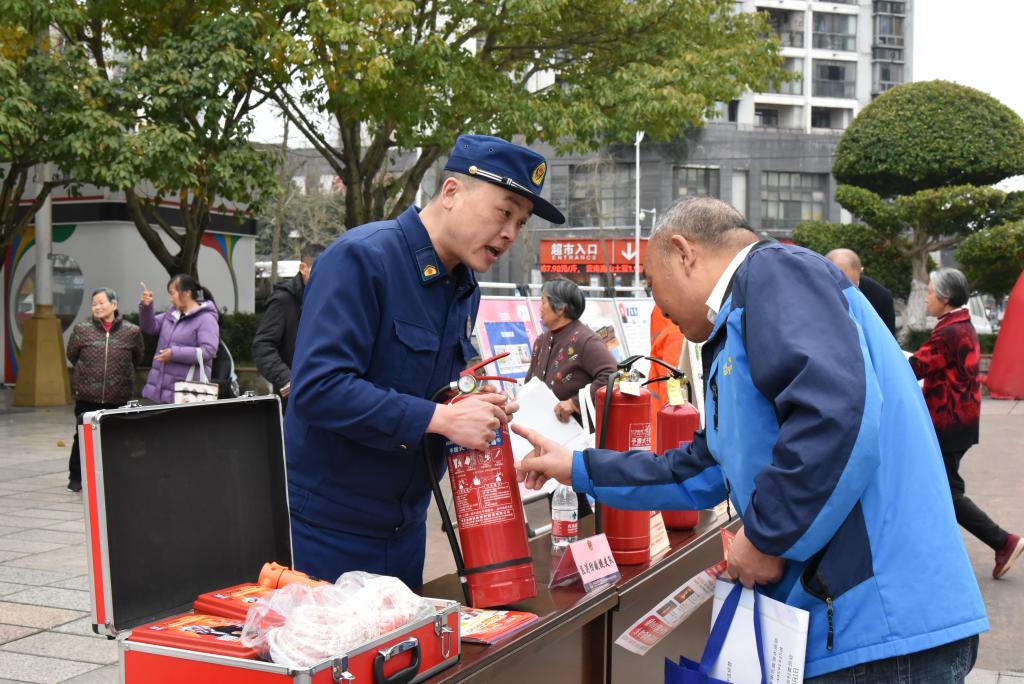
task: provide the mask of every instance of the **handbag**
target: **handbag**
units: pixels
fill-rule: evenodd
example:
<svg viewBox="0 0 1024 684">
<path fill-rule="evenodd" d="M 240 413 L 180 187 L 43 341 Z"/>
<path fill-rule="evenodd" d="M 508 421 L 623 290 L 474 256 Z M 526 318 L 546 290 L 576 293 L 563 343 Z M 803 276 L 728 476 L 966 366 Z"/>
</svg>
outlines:
<svg viewBox="0 0 1024 684">
<path fill-rule="evenodd" d="M 665 658 L 664 678 L 665 684 L 728 684 L 726 681 L 712 677 L 710 673 L 718 659 L 737 610 L 743 589 L 741 583 L 736 583 L 723 603 L 720 611 L 709 636 L 708 641 L 700 662 L 694 662 L 681 656 L 678 664 Z M 756 654 L 760 665 L 761 684 L 767 684 L 767 678 L 764 659 L 758 599 L 758 592 L 754 589 L 754 604 L 753 617 Z"/>
<path fill-rule="evenodd" d="M 217 401 L 220 386 L 214 382 L 210 382 L 205 370 L 201 348 L 197 347 L 196 352 L 197 361 L 196 365 L 190 367 L 184 381 L 175 381 L 174 386 L 174 404 L 182 404 Z M 193 380 L 194 372 L 198 366 L 199 376 L 198 381 Z"/>
</svg>

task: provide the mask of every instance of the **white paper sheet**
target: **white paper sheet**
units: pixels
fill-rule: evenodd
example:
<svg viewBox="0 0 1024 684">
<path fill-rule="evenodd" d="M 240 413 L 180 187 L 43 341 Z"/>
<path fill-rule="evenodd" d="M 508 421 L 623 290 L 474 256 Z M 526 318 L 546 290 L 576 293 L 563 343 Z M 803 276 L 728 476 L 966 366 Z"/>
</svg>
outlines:
<svg viewBox="0 0 1024 684">
<path fill-rule="evenodd" d="M 809 613 L 762 595 L 758 599 L 760 612 L 764 657 L 768 684 L 786 684 L 803 681 Z M 760 670 L 754 649 L 755 639 L 753 623 L 753 591 L 744 589 L 719 658 L 711 672 L 712 677 L 737 684 L 761 684 Z M 733 583 L 720 580 L 716 582 L 712 618 L 713 624 L 725 599 L 733 588 Z"/>
<path fill-rule="evenodd" d="M 516 398 L 521 406 L 513 418 L 513 423 L 529 428 L 571 450 L 577 450 L 583 448 L 586 436 L 581 426 L 573 419 L 563 424 L 555 415 L 554 408 L 559 401 L 550 388 L 537 378 L 533 378 L 518 391 Z M 532 448 L 528 441 L 510 431 L 513 454 L 517 462 L 526 456 Z M 559 484 L 552 480 L 545 484 L 544 489 L 551 492 Z"/>
</svg>

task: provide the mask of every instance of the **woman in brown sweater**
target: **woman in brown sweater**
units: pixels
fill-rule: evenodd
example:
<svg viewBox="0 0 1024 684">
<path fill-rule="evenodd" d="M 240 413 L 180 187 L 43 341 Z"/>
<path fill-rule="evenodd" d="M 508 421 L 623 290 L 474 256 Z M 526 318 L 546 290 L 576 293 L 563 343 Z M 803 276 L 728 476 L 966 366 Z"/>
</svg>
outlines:
<svg viewBox="0 0 1024 684">
<path fill-rule="evenodd" d="M 560 401 L 554 409 L 559 420 L 566 422 L 579 413 L 578 391 L 590 383 L 592 398 L 596 396 L 597 389 L 606 383 L 608 377 L 616 368 L 615 359 L 601 339 L 585 324 L 578 321 L 585 308 L 585 299 L 578 286 L 565 277 L 544 282 L 541 294 L 541 321 L 547 329 L 534 343 L 531 364 L 525 379 L 536 377 L 546 383 Z"/>
</svg>

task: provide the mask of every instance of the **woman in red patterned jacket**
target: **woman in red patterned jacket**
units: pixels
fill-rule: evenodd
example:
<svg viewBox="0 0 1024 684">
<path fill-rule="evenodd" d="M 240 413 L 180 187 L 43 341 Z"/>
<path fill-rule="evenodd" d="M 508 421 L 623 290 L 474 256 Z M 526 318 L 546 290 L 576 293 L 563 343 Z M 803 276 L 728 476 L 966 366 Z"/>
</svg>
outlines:
<svg viewBox="0 0 1024 684">
<path fill-rule="evenodd" d="M 957 269 L 945 268 L 931 273 L 926 299 L 928 314 L 939 318 L 930 337 L 910 359 L 915 375 L 923 381 L 924 396 L 937 434 L 951 490 L 956 518 L 959 524 L 995 551 L 994 577 L 998 579 L 1006 573 L 1024 551 L 1024 541 L 1020 536 L 1006 532 L 965 495 L 965 483 L 958 471 L 961 460 L 968 449 L 978 442 L 981 398 L 978 376 L 979 342 L 965 305 L 970 295 L 967 278 Z"/>
</svg>

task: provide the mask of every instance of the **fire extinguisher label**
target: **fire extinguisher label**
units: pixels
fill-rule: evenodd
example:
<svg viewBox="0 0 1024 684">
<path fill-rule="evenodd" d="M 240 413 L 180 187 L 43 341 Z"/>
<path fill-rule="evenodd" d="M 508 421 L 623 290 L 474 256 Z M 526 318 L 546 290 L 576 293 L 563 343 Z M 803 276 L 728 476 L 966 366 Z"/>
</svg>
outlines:
<svg viewBox="0 0 1024 684">
<path fill-rule="evenodd" d="M 466 450 L 460 447 L 449 448 L 448 464 L 453 484 L 453 496 L 458 515 L 459 525 L 465 530 L 487 525 L 505 523 L 515 519 L 512 487 L 518 484 L 503 475 L 504 457 L 500 433 L 487 451 Z"/>
<path fill-rule="evenodd" d="M 652 442 L 651 437 L 651 425 L 648 421 L 644 423 L 630 423 L 628 428 L 629 450 L 650 450 Z"/>
</svg>

